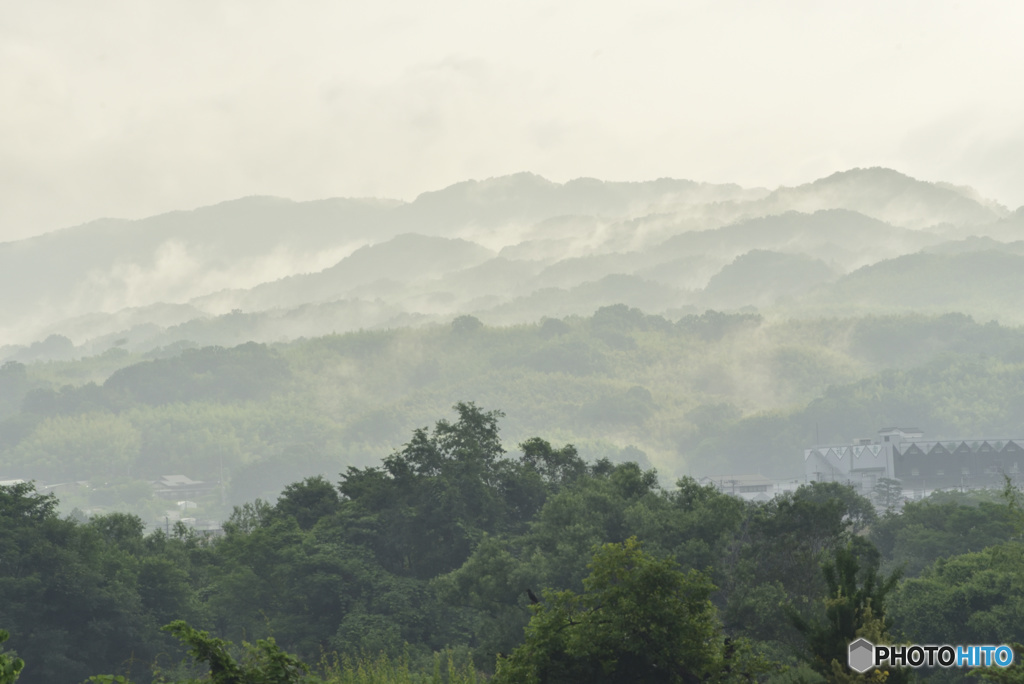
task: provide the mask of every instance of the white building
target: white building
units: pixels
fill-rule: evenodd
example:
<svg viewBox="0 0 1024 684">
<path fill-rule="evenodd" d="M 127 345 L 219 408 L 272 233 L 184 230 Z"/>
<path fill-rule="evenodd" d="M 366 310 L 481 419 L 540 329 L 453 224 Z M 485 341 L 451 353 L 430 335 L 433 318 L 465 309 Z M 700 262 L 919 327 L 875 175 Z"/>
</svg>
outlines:
<svg viewBox="0 0 1024 684">
<path fill-rule="evenodd" d="M 905 489 L 924 491 L 949 488 L 979 488 L 1001 485 L 1004 474 L 1015 478 L 1024 468 L 1024 439 L 926 440 L 920 429 L 891 427 L 880 430 L 876 439 L 863 439 L 844 444 L 816 445 L 804 451 L 804 472 L 809 481 L 837 481 L 851 484 L 862 491 L 870 491 L 881 478 L 900 480 Z"/>
</svg>

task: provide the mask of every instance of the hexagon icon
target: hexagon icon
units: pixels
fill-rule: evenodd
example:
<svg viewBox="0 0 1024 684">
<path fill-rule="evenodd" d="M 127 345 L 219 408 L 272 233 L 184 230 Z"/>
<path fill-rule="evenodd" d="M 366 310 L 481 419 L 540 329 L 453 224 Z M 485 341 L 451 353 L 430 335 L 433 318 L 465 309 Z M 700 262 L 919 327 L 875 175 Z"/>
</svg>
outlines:
<svg viewBox="0 0 1024 684">
<path fill-rule="evenodd" d="M 873 667 L 874 663 L 874 645 L 865 639 L 860 638 L 849 644 L 848 657 L 848 664 L 851 669 L 859 673 L 864 673 Z"/>
</svg>

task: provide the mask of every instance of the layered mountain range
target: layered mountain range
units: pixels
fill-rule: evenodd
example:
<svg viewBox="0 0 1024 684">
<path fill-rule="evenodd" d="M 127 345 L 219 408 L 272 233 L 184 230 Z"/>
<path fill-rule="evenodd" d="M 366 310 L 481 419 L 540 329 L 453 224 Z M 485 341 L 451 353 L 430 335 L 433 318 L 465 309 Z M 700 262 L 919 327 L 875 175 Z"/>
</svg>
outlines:
<svg viewBox="0 0 1024 684">
<path fill-rule="evenodd" d="M 510 324 L 591 312 L 616 302 L 675 317 L 708 309 L 754 311 L 767 316 L 814 317 L 872 313 L 956 311 L 1008 323 L 1024 323 L 1024 208 L 1012 211 L 968 188 L 920 181 L 886 168 L 852 169 L 803 185 L 772 190 L 667 179 L 629 184 L 580 178 L 560 185 L 528 173 L 457 184 L 406 202 L 376 199 L 332 199 L 303 203 L 270 197 L 251 197 L 135 221 L 104 219 L 0 246 L 0 360 L 62 358 L 100 353 L 115 346 L 141 352 L 177 342 L 229 345 L 251 340 L 271 342 L 352 330 L 392 327 L 472 315 L 489 324 Z"/>
</svg>

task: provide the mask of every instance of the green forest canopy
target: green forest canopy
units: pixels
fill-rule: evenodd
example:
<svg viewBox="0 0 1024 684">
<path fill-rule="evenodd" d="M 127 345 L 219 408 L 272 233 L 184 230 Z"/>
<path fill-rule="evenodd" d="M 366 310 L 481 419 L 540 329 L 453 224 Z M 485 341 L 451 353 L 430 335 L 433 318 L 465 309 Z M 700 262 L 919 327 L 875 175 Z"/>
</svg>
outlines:
<svg viewBox="0 0 1024 684">
<path fill-rule="evenodd" d="M 328 336 L 272 346 L 250 343 L 229 349 L 176 347 L 143 359 L 123 352 L 67 362 L 7 363 L 0 370 L 0 479 L 37 479 L 47 484 L 86 480 L 90 485 L 61 491 L 69 509 L 136 511 L 150 523 L 163 517 L 166 505 L 151 499 L 149 482 L 168 473 L 221 484 L 195 514 L 219 520 L 235 505 L 274 494 L 297 477 L 377 464 L 414 430 L 462 399 L 504 409 L 503 436 L 509 445 L 538 434 L 575 446 L 586 460 L 634 461 L 657 468 L 667 483 L 682 474 L 760 473 L 775 478 L 802 478 L 799 454 L 809 443 L 864 437 L 889 424 L 914 424 L 934 438 L 1024 434 L 1024 332 L 959 315 L 768 321 L 755 314 L 704 313 L 672 321 L 620 305 L 602 308 L 589 318 L 545 319 L 533 325 L 493 328 L 457 321 L 452 325 Z"/>
<path fill-rule="evenodd" d="M 497 681 L 625 681 L 644 671 L 648 681 L 833 681 L 835 646 L 867 633 L 874 638 L 961 643 L 1022 641 L 1020 562 L 1021 495 L 1009 485 L 1003 494 L 947 494 L 878 516 L 873 505 L 844 484 L 812 483 L 763 503 L 747 503 L 685 477 L 670 488 L 635 463 L 585 462 L 574 449 L 534 437 L 507 453 L 499 437 L 500 413 L 459 402 L 454 417 L 420 430 L 378 465 L 347 468 L 336 484 L 321 475 L 292 483 L 271 503 L 259 499 L 235 508 L 220 537 L 204 535 L 182 524 L 146 534 L 140 518 L 116 512 L 82 522 L 58 515 L 55 497 L 38 493 L 30 482 L 0 487 L 0 623 L 12 636 L 6 645 L 25 663 L 20 682 L 78 681 L 101 672 L 141 681 L 191 681 L 209 669 L 214 681 L 299 681 L 303 660 L 325 681 L 343 681 L 345 658 L 389 657 L 401 671 L 430 673 L 434 655 L 448 648 L 458 662 L 449 681 L 464 681 L 497 670 Z M 947 672 L 931 672 L 935 682 L 949 681 Z M 906 681 L 907 672 L 892 672 L 890 681 Z"/>
</svg>

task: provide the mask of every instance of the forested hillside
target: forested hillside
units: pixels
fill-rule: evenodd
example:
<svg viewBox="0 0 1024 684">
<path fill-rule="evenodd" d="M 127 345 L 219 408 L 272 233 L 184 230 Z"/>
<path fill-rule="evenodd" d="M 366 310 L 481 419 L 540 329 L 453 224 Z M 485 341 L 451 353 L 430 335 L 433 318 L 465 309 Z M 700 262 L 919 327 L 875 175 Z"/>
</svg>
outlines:
<svg viewBox="0 0 1024 684">
<path fill-rule="evenodd" d="M 347 468 L 338 478 L 313 477 L 291 483 L 272 502 L 257 500 L 235 508 L 219 537 L 206 536 L 181 523 L 146 534 L 135 516 L 115 513 L 80 521 L 59 517 L 54 499 L 25 484 L 0 487 L 0 587 L 4 592 L 0 621 L 10 633 L 8 667 L 24 663 L 23 682 L 81 681 L 91 674 L 109 673 L 141 681 L 187 681 L 209 669 L 214 681 L 357 681 L 351 658 L 364 658 L 361 671 L 383 667 L 378 653 L 396 662 L 398 671 L 371 681 L 390 682 L 435 668 L 431 654 L 450 649 L 451 672 L 428 681 L 470 681 L 498 670 L 494 681 L 624 681 L 646 671 L 645 681 L 826 681 L 856 633 L 921 643 L 1024 641 L 1017 609 L 1024 596 L 1019 580 L 1020 493 L 939 496 L 879 515 L 871 502 L 839 483 L 813 483 L 764 503 L 747 503 L 685 477 L 668 487 L 635 463 L 585 462 L 573 447 L 533 437 L 507 452 L 501 444 L 501 413 L 459 403 L 453 417 L 417 431 L 379 465 Z M 239 643 L 257 643 L 248 657 L 208 633 Z M 318 679 L 302 679 L 303 662 L 312 664 Z M 907 681 L 911 673 L 894 669 L 891 681 Z M 160 626 L 168 625 L 199 663 Z M 947 681 L 952 671 L 935 670 L 934 681 Z"/>
<path fill-rule="evenodd" d="M 868 438 L 887 425 L 914 426 L 931 438 L 1024 437 L 1024 317 L 1021 306 L 1024 217 L 970 191 L 877 168 L 846 171 L 797 187 L 771 190 L 670 180 L 623 184 L 581 179 L 561 184 L 528 174 L 458 184 L 408 201 L 248 199 L 131 222 L 106 220 L 0 246 L 0 284 L 24 292 L 0 313 L 0 642 L 0 682 L 107 682 L 543 682 L 741 682 L 962 681 L 961 672 L 892 670 L 856 679 L 844 667 L 847 642 L 1021 643 L 1021 493 L 1009 479 L 1004 492 L 912 492 L 885 478 L 871 492 L 807 480 L 801 455 L 808 445 Z M 745 502 L 709 484 L 740 476 L 776 482 L 776 498 Z"/>
<path fill-rule="evenodd" d="M 634 461 L 657 468 L 667 484 L 680 475 L 711 476 L 741 472 L 802 480 L 801 450 L 815 440 L 838 441 L 870 435 L 887 424 L 914 424 L 936 438 L 1024 434 L 1024 331 L 955 315 L 768 321 L 756 314 L 705 313 L 672 320 L 621 306 L 604 307 L 591 316 L 544 320 L 533 325 L 493 329 L 468 316 L 446 325 L 329 336 L 276 345 L 163 349 L 142 358 L 120 350 L 77 361 L 3 365 L 0 401 L 0 478 L 75 483 L 61 490 L 68 509 L 135 511 L 151 525 L 165 517 L 167 505 L 154 496 L 148 483 L 168 473 L 215 484 L 195 513 L 214 521 L 252 498 L 271 496 L 297 477 L 337 473 L 348 466 L 375 465 L 410 433 L 464 398 L 504 409 L 504 436 L 510 445 L 538 433 L 575 446 L 586 460 Z"/>
</svg>

